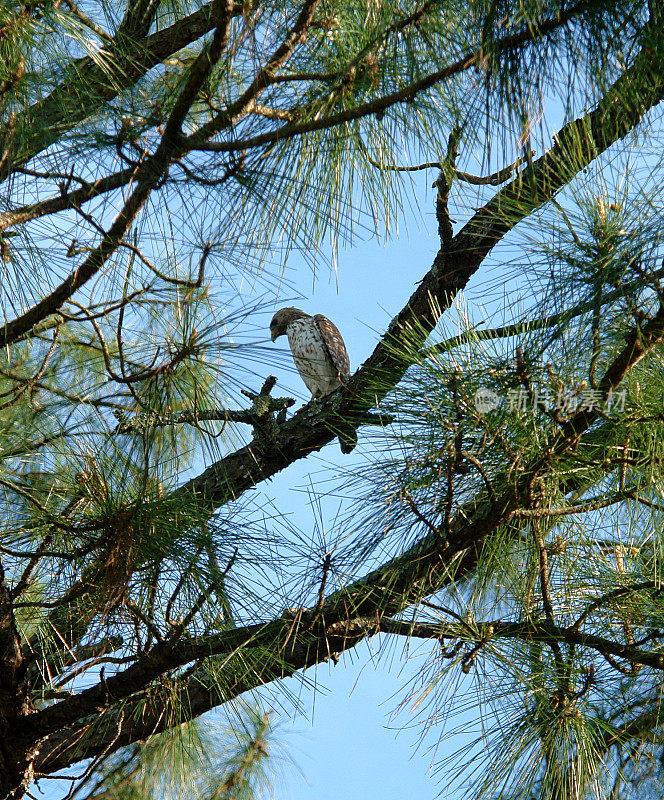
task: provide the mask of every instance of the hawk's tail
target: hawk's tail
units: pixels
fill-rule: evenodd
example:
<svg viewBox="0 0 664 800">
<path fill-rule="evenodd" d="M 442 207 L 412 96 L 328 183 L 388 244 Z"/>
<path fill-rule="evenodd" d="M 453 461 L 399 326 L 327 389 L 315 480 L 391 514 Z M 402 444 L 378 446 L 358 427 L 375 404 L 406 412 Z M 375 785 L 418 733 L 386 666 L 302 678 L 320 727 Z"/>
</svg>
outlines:
<svg viewBox="0 0 664 800">
<path fill-rule="evenodd" d="M 358 437 L 356 429 L 351 427 L 349 427 L 339 432 L 338 437 L 342 454 L 348 454 L 352 452 L 358 443 Z"/>
</svg>

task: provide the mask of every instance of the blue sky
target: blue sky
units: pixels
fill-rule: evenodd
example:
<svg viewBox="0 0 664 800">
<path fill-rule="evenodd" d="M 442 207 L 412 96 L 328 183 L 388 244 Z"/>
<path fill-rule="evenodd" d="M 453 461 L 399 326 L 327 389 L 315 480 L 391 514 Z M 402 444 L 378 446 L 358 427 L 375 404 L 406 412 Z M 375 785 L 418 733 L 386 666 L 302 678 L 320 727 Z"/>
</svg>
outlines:
<svg viewBox="0 0 664 800">
<path fill-rule="evenodd" d="M 433 755 L 430 748 L 437 738 L 434 731 L 418 747 L 420 730 L 413 725 L 423 719 L 414 713 L 411 703 L 398 712 L 399 703 L 407 696 L 408 679 L 421 665 L 422 654 L 405 663 L 401 646 L 397 645 L 390 659 L 378 656 L 379 642 L 375 639 L 342 656 L 338 666 L 324 665 L 316 669 L 315 679 L 318 687 L 314 698 L 311 691 L 304 691 L 303 703 L 309 707 L 307 713 L 284 725 L 284 743 L 302 774 L 289 770 L 287 782 L 275 793 L 275 797 L 293 800 L 336 800 L 340 795 L 349 800 L 374 797 L 389 800 L 413 797 L 423 800 L 436 797 L 444 788 L 430 772 Z M 426 652 L 433 648 L 428 644 L 417 649 Z"/>
</svg>

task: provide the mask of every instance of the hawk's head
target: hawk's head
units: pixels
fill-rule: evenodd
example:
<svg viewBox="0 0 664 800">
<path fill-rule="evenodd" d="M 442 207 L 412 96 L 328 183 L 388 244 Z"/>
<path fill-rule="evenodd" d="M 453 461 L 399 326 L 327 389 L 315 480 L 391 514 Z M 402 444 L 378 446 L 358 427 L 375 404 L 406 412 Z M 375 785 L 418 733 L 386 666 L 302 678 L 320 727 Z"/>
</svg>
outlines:
<svg viewBox="0 0 664 800">
<path fill-rule="evenodd" d="M 271 339 L 273 342 L 280 336 L 286 334 L 288 325 L 293 321 L 299 318 L 307 318 L 310 316 L 301 310 L 294 307 L 286 307 L 277 311 L 273 317 L 270 326 Z"/>
</svg>

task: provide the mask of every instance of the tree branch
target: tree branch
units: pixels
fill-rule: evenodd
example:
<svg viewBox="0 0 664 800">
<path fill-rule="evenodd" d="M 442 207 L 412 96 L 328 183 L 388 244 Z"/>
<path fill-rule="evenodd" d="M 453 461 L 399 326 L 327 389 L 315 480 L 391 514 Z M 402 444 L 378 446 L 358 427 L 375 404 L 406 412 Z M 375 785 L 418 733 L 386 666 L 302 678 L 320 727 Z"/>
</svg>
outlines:
<svg viewBox="0 0 664 800">
<path fill-rule="evenodd" d="M 119 42 L 116 38 L 112 47 L 108 46 L 102 52 L 104 65 L 100 66 L 89 56 L 72 62 L 66 80 L 46 97 L 31 106 L 17 119 L 15 127 L 20 133 L 20 140 L 11 142 L 12 153 L 0 172 L 0 180 L 4 180 L 15 169 L 23 165 L 93 114 L 106 103 L 137 82 L 155 66 L 215 28 L 214 6 L 216 2 L 211 1 L 195 12 L 179 20 L 169 27 L 144 38 L 132 38 L 127 30 Z M 242 13 L 243 2 L 233 4 L 231 14 L 236 17 Z M 0 140 L 0 153 L 7 147 L 11 132 Z"/>
<path fill-rule="evenodd" d="M 137 173 L 137 168 L 130 167 L 83 186 L 75 190 L 49 199 L 28 204 L 18 208 L 0 213 L 0 232 L 19 224 L 67 209 L 79 207 L 88 201 L 105 193 L 122 187 L 130 183 Z"/>
<path fill-rule="evenodd" d="M 569 628 L 562 628 L 549 621 L 529 622 L 506 622 L 501 620 L 477 623 L 471 630 L 465 623 L 418 623 L 373 615 L 329 618 L 330 598 L 324 605 L 303 611 L 300 618 L 301 630 L 310 631 L 312 622 L 314 633 L 291 638 L 291 620 L 284 619 L 178 643 L 174 647 L 162 642 L 136 664 L 97 685 L 27 718 L 19 736 L 45 735 L 37 767 L 40 771 L 53 772 L 79 760 L 102 752 L 112 744 L 115 749 L 166 729 L 172 719 L 165 711 L 165 698 L 145 699 L 140 718 L 126 719 L 117 727 L 113 720 L 121 713 L 110 707 L 148 686 L 153 678 L 168 670 L 205 657 L 223 655 L 235 678 L 222 690 L 218 682 L 212 683 L 199 673 L 182 682 L 179 691 L 169 702 L 175 708 L 186 699 L 188 712 L 197 715 L 216 707 L 241 692 L 325 660 L 333 653 L 353 647 L 360 641 L 379 632 L 411 637 L 469 641 L 516 638 L 521 640 L 575 644 L 660 671 L 664 670 L 664 653 L 649 651 Z M 100 727 L 92 731 L 90 714 L 102 714 Z M 279 659 L 265 660 L 266 648 L 280 653 Z M 85 743 L 79 748 L 74 745 L 83 730 L 87 731 Z M 244 656 L 234 661 L 233 654 L 241 651 Z"/>
<path fill-rule="evenodd" d="M 480 64 L 486 56 L 481 47 L 462 56 L 454 62 L 398 90 L 329 116 L 298 123 L 289 123 L 273 131 L 244 138 L 221 142 L 206 141 L 224 128 L 233 124 L 237 115 L 227 111 L 213 123 L 203 126 L 188 139 L 189 149 L 214 152 L 229 152 L 249 149 L 291 138 L 310 132 L 332 128 L 368 116 L 382 113 L 395 104 L 410 101 L 418 94 L 454 76 Z M 588 0 L 580 0 L 574 6 L 552 18 L 528 26 L 526 30 L 496 40 L 495 47 L 499 52 L 515 49 L 563 26 L 586 11 L 589 6 Z"/>
<path fill-rule="evenodd" d="M 288 33 L 280 44 L 259 70 L 245 91 L 226 109 L 214 119 L 204 125 L 193 135 L 189 137 L 183 137 L 183 146 L 186 150 L 201 149 L 193 145 L 200 139 L 205 140 L 214 135 L 221 129 L 231 127 L 252 109 L 257 99 L 264 90 L 270 85 L 273 74 L 290 59 L 296 49 L 306 38 L 307 31 L 311 25 L 314 13 L 321 0 L 305 0 L 298 16 Z"/>
<path fill-rule="evenodd" d="M 137 185 L 101 242 L 75 271 L 54 290 L 22 315 L 7 323 L 0 332 L 0 347 L 10 344 L 32 329 L 37 324 L 55 312 L 80 288 L 97 273 L 119 246 L 150 194 L 166 170 L 176 151 L 176 137 L 185 115 L 195 99 L 197 91 L 222 53 L 227 43 L 228 28 L 233 10 L 230 0 L 215 0 L 213 6 L 217 23 L 214 37 L 209 49 L 204 49 L 192 66 L 187 82 L 174 106 L 157 149 L 137 170 L 136 180 Z"/>
<path fill-rule="evenodd" d="M 280 427 L 275 445 L 271 448 L 256 440 L 222 459 L 176 491 L 179 496 L 191 496 L 211 511 L 331 441 L 336 419 L 352 420 L 354 414 L 363 413 L 380 401 L 401 379 L 444 312 L 478 269 L 492 248 L 522 220 L 546 202 L 575 175 L 614 143 L 628 134 L 648 111 L 664 98 L 664 78 L 653 55 L 663 47 L 660 31 L 656 42 L 649 42 L 592 111 L 564 126 L 555 138 L 553 147 L 502 189 L 480 209 L 437 255 L 432 266 L 406 304 L 393 320 L 372 354 L 351 378 L 348 385 L 316 404 L 306 406 Z M 617 362 L 605 385 L 616 385 L 622 368 Z M 623 367 L 632 364 L 637 351 L 627 347 Z"/>
</svg>

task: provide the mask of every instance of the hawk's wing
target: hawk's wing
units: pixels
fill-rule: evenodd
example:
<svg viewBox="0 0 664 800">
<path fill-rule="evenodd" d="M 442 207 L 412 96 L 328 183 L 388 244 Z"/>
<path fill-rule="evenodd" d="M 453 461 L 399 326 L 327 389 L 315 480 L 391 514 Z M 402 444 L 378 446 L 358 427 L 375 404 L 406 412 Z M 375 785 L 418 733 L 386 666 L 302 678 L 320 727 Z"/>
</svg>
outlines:
<svg viewBox="0 0 664 800">
<path fill-rule="evenodd" d="M 322 337 L 324 345 L 338 374 L 342 383 L 346 383 L 350 376 L 350 362 L 344 342 L 338 329 L 328 318 L 321 314 L 315 314 L 313 319 Z"/>
</svg>

